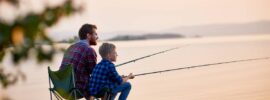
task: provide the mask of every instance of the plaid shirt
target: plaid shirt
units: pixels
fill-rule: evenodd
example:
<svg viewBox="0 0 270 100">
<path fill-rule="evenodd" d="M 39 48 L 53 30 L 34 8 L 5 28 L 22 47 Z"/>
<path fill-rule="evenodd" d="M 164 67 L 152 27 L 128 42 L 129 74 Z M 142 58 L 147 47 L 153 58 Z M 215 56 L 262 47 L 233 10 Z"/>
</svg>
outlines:
<svg viewBox="0 0 270 100">
<path fill-rule="evenodd" d="M 106 59 L 102 59 L 102 61 L 96 65 L 96 66 L 93 70 L 89 83 L 89 89 L 90 95 L 94 96 L 95 95 L 104 87 L 106 87 L 112 89 L 116 87 L 116 86 L 121 84 L 123 80 L 121 76 L 120 76 L 116 70 L 115 65 L 110 61 Z"/>
<path fill-rule="evenodd" d="M 92 71 L 96 64 L 97 60 L 97 56 L 95 50 L 92 48 L 90 46 L 86 40 L 81 40 L 81 41 L 77 43 L 70 46 L 67 50 L 64 55 L 60 69 L 61 69 L 70 64 L 73 65 L 74 69 L 75 76 L 76 80 L 76 88 L 80 89 L 86 96 L 87 94 L 87 86 L 89 78 L 90 75 Z"/>
</svg>

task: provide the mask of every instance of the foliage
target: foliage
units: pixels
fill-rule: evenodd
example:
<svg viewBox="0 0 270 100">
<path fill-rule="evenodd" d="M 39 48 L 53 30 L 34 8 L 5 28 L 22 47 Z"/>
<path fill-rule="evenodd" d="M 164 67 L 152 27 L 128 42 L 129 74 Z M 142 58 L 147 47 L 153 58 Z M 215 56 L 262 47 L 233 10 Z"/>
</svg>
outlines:
<svg viewBox="0 0 270 100">
<path fill-rule="evenodd" d="M 79 41 L 79 37 L 77 36 L 73 36 L 75 37 L 67 39 L 57 42 L 60 43 L 70 43 L 71 44 L 76 42 Z"/>
<path fill-rule="evenodd" d="M 36 56 L 37 62 L 51 61 L 53 56 L 56 51 L 55 47 L 52 45 L 52 41 L 46 34 L 46 29 L 54 25 L 62 18 L 73 14 L 76 12 L 82 11 L 82 6 L 75 7 L 72 0 L 66 0 L 64 3 L 58 6 L 50 7 L 52 6 L 46 6 L 44 11 L 37 14 L 32 12 L 28 13 L 24 16 L 18 16 L 11 24 L 6 22 L 2 19 L 0 19 L 0 81 L 1 85 L 5 88 L 12 84 L 16 83 L 19 77 L 24 76 L 19 70 L 20 74 L 14 74 L 6 72 L 4 67 L 1 64 L 5 56 L 9 51 L 12 55 L 13 63 L 18 64 L 24 59 L 28 59 L 31 50 L 37 52 Z M 18 7 L 19 0 L 0 0 L 0 3 L 7 2 L 14 7 Z M 49 45 L 50 49 L 44 49 L 42 45 Z"/>
</svg>

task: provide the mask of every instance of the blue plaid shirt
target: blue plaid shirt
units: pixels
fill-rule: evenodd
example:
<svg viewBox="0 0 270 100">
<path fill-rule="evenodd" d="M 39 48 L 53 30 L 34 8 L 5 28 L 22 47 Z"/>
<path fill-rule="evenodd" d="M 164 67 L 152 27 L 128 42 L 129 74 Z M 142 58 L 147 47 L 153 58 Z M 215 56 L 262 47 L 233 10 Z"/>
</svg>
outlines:
<svg viewBox="0 0 270 100">
<path fill-rule="evenodd" d="M 106 59 L 102 59 L 100 63 L 97 64 L 95 68 L 94 68 L 89 81 L 89 89 L 90 95 L 94 96 L 95 95 L 104 87 L 106 87 L 112 89 L 116 87 L 116 86 L 121 84 L 123 80 L 121 76 L 120 76 L 116 70 L 115 65 L 110 61 Z"/>
</svg>

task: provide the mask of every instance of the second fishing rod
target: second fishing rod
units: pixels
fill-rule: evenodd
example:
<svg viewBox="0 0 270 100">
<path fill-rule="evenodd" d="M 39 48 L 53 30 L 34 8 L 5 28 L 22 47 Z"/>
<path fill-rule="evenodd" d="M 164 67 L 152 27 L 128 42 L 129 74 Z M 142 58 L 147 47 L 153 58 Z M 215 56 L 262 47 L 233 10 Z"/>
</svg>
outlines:
<svg viewBox="0 0 270 100">
<path fill-rule="evenodd" d="M 165 50 L 155 53 L 151 54 L 141 57 L 128 61 L 117 65 L 115 66 L 117 67 L 127 64 L 138 61 L 139 60 L 146 59 L 144 58 L 152 57 L 152 56 L 164 53 L 174 50 L 182 48 L 186 46 L 189 46 L 187 45 L 189 44 L 178 47 L 173 48 Z"/>
<path fill-rule="evenodd" d="M 220 62 L 212 63 L 197 65 L 192 66 L 182 67 L 171 69 L 162 70 L 158 71 L 149 72 L 133 75 L 136 76 L 143 76 L 147 75 L 160 73 L 174 71 L 178 70 L 191 69 L 195 68 L 204 67 L 218 65 L 233 63 L 242 62 L 246 62 L 260 60 L 265 60 L 270 59 L 270 57 L 261 57 L 263 58 L 258 58 L 246 59 L 236 60 L 228 61 Z"/>
</svg>

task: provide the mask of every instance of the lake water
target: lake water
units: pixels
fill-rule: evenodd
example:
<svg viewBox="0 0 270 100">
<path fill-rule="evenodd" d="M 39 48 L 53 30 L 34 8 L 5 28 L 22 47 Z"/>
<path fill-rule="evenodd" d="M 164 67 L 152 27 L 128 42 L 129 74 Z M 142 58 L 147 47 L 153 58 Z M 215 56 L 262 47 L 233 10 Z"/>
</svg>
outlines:
<svg viewBox="0 0 270 100">
<path fill-rule="evenodd" d="M 128 100 L 270 100 L 270 59 L 266 60 L 262 60 L 225 64 L 191 69 L 168 72 L 136 77 L 136 78 L 130 81 L 132 84 L 132 90 L 129 96 Z M 117 69 L 120 74 L 127 74 L 132 73 L 136 74 L 154 71 L 197 65 L 227 61 L 266 57 L 270 57 L 270 35 L 248 35 L 250 36 L 216 37 L 200 38 L 178 39 L 149 40 L 139 41 L 112 42 L 117 46 L 118 55 L 117 64 L 150 54 L 176 47 L 181 47 L 181 48 L 165 53 L 161 54 L 119 67 Z M 0 95 L 6 95 L 15 100 L 49 100 L 48 81 L 47 66 L 51 66 L 53 70 L 57 70 L 64 54 L 60 53 L 55 56 L 54 62 L 38 64 L 33 60 L 23 61 L 19 67 L 27 74 L 27 80 L 19 83 L 5 90 L 0 90 Z M 8 66 L 14 66 L 10 60 L 10 56 L 6 56 L 3 65 Z M 68 47 L 68 44 L 58 44 L 62 47 Z M 99 45 L 95 47 L 96 51 L 101 42 Z M 100 61 L 100 55 L 97 60 Z"/>
</svg>

